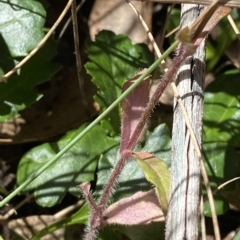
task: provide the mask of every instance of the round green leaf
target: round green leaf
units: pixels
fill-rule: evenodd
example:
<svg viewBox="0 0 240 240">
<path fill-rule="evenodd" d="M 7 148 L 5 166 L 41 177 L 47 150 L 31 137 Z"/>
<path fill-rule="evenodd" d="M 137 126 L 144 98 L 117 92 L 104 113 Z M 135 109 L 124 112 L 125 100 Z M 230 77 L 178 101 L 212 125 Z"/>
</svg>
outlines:
<svg viewBox="0 0 240 240">
<path fill-rule="evenodd" d="M 82 182 L 91 182 L 94 178 L 94 174 L 99 156 L 107 150 L 116 145 L 116 141 L 107 137 L 104 131 L 99 126 L 95 126 L 66 153 L 55 163 L 52 165 L 22 191 L 26 192 L 31 190 L 35 190 L 34 194 L 37 202 L 40 205 L 49 207 L 61 202 L 63 198 L 68 191 L 75 196 L 80 196 L 80 191 L 75 187 Z M 30 175 L 49 161 L 50 161 L 53 156 L 62 149 L 78 134 L 87 126 L 83 125 L 75 130 L 70 131 L 57 142 L 47 143 L 43 144 L 32 149 L 24 155 L 20 161 L 17 172 L 17 184 L 19 185 L 25 181 Z"/>
<path fill-rule="evenodd" d="M 42 95 L 38 93 L 34 90 L 34 86 L 35 86 L 49 79 L 55 73 L 60 69 L 60 65 L 50 61 L 56 53 L 57 43 L 51 37 L 45 44 L 21 69 L 19 74 L 15 74 L 8 78 L 7 82 L 0 83 L 0 122 L 3 122 L 9 120 L 18 116 L 20 110 L 22 110 L 36 101 L 40 99 Z"/>
<path fill-rule="evenodd" d="M 2 0 L 0 3 L 0 16 L 1 14 L 0 23 L 0 31 L 2 39 L 1 42 L 5 42 L 5 47 L 7 47 L 10 54 L 13 57 L 25 56 L 40 42 L 44 35 L 43 31 L 43 27 L 45 23 L 46 14 L 45 10 L 42 5 L 38 1 L 28 0 Z"/>
<path fill-rule="evenodd" d="M 90 61 L 85 66 L 88 73 L 92 76 L 92 81 L 99 89 L 95 97 L 96 103 L 97 101 L 100 107 L 100 112 L 102 112 L 111 104 L 115 101 L 122 91 L 123 83 L 132 77 L 142 68 L 150 66 L 153 61 L 153 56 L 145 44 L 132 44 L 130 39 L 123 35 L 116 35 L 110 31 L 102 30 L 96 37 L 95 42 L 90 42 L 87 46 L 87 51 Z M 118 135 L 120 130 L 119 125 L 120 120 L 119 115 L 119 109 L 115 109 L 108 115 L 107 119 L 102 121 L 102 125 L 106 131 L 113 135 Z"/>
</svg>

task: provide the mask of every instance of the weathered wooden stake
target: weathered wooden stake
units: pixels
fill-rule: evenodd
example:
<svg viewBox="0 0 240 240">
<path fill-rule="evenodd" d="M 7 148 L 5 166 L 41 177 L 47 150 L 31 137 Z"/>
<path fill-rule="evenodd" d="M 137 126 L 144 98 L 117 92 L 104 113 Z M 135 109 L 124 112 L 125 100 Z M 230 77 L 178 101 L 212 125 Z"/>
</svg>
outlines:
<svg viewBox="0 0 240 240">
<path fill-rule="evenodd" d="M 171 169 L 171 193 L 167 218 L 166 227 L 166 240 L 180 240 L 184 239 L 191 240 L 198 240 L 200 212 L 201 176 L 199 161 L 194 149 L 192 142 L 181 111 L 175 98 L 174 103 L 174 118 L 172 138 L 172 152 L 173 150 Z M 198 48 L 195 54 L 187 58 L 185 62 L 179 69 L 176 83 L 181 97 L 189 117 L 200 148 L 201 149 L 202 126 L 203 104 L 204 74 L 205 64 L 204 65 L 205 51 L 205 41 L 203 41 Z M 200 13 L 204 6 L 193 4 L 182 4 L 181 19 L 181 27 L 187 26 L 191 25 Z"/>
</svg>

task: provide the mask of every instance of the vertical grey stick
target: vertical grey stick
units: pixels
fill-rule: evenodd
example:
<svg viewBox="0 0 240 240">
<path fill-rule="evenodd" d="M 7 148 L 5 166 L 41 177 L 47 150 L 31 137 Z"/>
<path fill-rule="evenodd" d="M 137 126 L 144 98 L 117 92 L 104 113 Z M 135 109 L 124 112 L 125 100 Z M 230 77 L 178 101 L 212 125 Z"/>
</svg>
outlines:
<svg viewBox="0 0 240 240">
<path fill-rule="evenodd" d="M 166 227 L 166 240 L 180 240 L 184 239 L 191 240 L 198 240 L 200 208 L 201 180 L 201 175 L 199 161 L 193 145 L 180 108 L 175 98 L 174 103 L 174 117 L 172 139 L 172 152 L 173 150 L 171 168 L 171 193 L 167 218 Z M 196 138 L 201 150 L 202 126 L 203 104 L 204 72 L 205 68 L 204 60 L 205 56 L 205 41 L 203 41 L 194 55 L 187 58 L 185 62 L 178 71 L 176 83 L 181 97 L 189 117 Z M 187 26 L 191 25 L 200 13 L 202 9 L 202 6 L 194 4 L 182 4 L 181 17 L 181 27 Z"/>
</svg>

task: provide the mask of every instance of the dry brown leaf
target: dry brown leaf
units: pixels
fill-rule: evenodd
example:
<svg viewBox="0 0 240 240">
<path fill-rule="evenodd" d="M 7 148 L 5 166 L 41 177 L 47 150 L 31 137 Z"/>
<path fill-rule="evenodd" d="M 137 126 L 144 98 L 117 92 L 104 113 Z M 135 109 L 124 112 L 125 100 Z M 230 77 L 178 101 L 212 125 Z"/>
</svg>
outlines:
<svg viewBox="0 0 240 240">
<path fill-rule="evenodd" d="M 131 38 L 134 43 L 143 43 L 143 42 L 147 43 L 148 39 L 147 34 L 138 18 L 133 11 L 124 0 L 96 0 L 90 15 L 88 25 L 89 23 L 90 35 L 91 39 L 94 40 L 96 34 L 100 31 L 104 29 L 113 31 L 117 34 L 124 34 Z M 152 4 L 147 2 L 141 3 L 143 2 L 135 2 L 134 5 L 140 13 L 145 20 L 148 26 L 151 26 Z"/>
</svg>

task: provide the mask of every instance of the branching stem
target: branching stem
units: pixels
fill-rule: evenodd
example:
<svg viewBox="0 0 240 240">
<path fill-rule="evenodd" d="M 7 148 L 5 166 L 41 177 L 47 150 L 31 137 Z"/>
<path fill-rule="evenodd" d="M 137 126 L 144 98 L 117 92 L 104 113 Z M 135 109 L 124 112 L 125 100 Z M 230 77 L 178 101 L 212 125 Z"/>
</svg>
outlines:
<svg viewBox="0 0 240 240">
<path fill-rule="evenodd" d="M 103 205 L 103 210 L 107 205 L 108 201 L 115 186 L 118 178 L 123 168 L 127 162 L 131 157 L 131 153 L 134 148 L 135 147 L 139 137 L 146 122 L 148 117 L 150 116 L 154 107 L 158 101 L 167 86 L 172 80 L 181 64 L 183 63 L 187 56 L 188 56 L 194 53 L 188 48 L 181 44 L 178 50 L 178 54 L 175 58 L 171 67 L 168 71 L 164 76 L 156 89 L 147 106 L 132 136 L 126 149 L 123 153 L 119 160 L 114 168 L 109 180 L 104 189 L 101 197 L 99 203 L 99 207 Z"/>
</svg>

